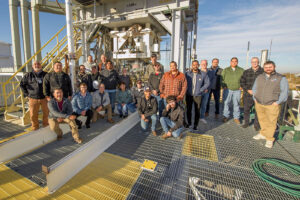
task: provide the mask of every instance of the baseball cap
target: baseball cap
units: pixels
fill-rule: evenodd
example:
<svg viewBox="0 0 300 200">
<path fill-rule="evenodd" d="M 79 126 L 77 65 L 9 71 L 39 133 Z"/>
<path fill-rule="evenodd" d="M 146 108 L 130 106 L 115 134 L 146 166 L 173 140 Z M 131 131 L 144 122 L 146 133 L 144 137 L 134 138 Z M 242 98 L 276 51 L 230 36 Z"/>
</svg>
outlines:
<svg viewBox="0 0 300 200">
<path fill-rule="evenodd" d="M 150 87 L 149 86 L 145 86 L 147 87 L 144 87 L 144 91 L 151 91 Z"/>
</svg>

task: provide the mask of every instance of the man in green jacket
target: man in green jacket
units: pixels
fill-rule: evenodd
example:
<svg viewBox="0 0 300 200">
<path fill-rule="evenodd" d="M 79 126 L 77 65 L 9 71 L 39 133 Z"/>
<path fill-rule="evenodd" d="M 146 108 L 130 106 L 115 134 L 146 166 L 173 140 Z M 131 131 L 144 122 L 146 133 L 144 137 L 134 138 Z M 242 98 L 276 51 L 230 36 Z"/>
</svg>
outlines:
<svg viewBox="0 0 300 200">
<path fill-rule="evenodd" d="M 133 104 L 132 96 L 130 90 L 126 89 L 126 84 L 123 82 L 121 82 L 120 85 L 120 90 L 117 91 L 116 96 L 117 109 L 119 113 L 120 118 L 126 118 L 128 115 L 128 109 L 131 113 L 135 112 L 135 108 L 136 109 L 134 102 Z"/>
<path fill-rule="evenodd" d="M 244 71 L 245 70 L 238 66 L 238 58 L 234 57 L 233 57 L 230 62 L 230 66 L 226 68 L 222 71 L 222 78 L 223 96 L 224 108 L 223 113 L 224 119 L 223 117 L 223 122 L 227 122 L 230 114 L 229 106 L 232 101 L 233 105 L 233 115 L 235 123 L 240 124 L 240 105 L 241 93 L 240 80 L 242 75 Z"/>
</svg>

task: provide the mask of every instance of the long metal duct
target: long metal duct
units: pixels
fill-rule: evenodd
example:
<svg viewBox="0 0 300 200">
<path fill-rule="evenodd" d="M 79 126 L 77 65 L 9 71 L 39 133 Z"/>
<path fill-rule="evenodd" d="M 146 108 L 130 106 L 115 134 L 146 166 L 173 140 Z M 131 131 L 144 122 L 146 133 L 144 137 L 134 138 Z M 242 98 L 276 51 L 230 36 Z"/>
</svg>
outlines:
<svg viewBox="0 0 300 200">
<path fill-rule="evenodd" d="M 18 0 L 9 0 L 9 8 L 10 16 L 11 32 L 12 40 L 13 52 L 15 72 L 22 64 L 21 57 L 20 36 L 19 31 L 18 12 Z"/>
<path fill-rule="evenodd" d="M 34 52 L 36 52 L 41 48 L 40 31 L 39 11 L 39 8 L 37 3 L 36 0 L 31 0 L 31 4 L 32 18 L 32 26 L 33 36 L 34 48 Z M 36 60 L 40 61 L 41 59 L 41 53 L 39 53 L 35 59 Z"/>
</svg>

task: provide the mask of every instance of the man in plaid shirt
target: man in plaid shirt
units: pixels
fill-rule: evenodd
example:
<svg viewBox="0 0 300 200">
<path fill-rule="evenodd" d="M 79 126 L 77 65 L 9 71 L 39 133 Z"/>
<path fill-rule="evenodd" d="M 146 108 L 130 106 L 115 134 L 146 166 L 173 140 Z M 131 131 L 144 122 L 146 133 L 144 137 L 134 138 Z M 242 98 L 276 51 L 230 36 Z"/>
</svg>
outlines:
<svg viewBox="0 0 300 200">
<path fill-rule="evenodd" d="M 176 96 L 177 98 L 177 102 L 178 102 L 182 101 L 185 95 L 187 88 L 187 83 L 186 78 L 184 74 L 178 71 L 177 67 L 177 63 L 175 61 L 171 61 L 173 62 L 170 62 L 170 71 L 165 73 L 162 78 L 160 82 L 159 88 L 160 94 L 161 92 L 160 97 L 164 99 L 165 106 L 166 104 L 166 98 L 169 96 Z"/>
<path fill-rule="evenodd" d="M 240 84 L 244 92 L 243 98 L 244 106 L 244 123 L 243 128 L 247 128 L 249 126 L 250 112 L 251 108 L 255 105 L 254 104 L 252 89 L 254 82 L 258 75 L 262 74 L 264 71 L 259 65 L 259 60 L 256 56 L 251 59 L 251 68 L 248 69 L 244 71 L 242 76 L 240 80 Z M 255 114 L 254 127 L 257 132 L 260 128 L 256 113 Z"/>
</svg>

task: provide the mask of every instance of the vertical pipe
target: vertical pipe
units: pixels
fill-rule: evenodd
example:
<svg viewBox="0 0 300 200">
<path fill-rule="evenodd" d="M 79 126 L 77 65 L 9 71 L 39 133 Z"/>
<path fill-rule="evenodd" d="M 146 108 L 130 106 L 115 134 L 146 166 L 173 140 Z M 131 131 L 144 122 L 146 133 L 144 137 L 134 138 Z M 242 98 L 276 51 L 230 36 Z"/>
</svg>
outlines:
<svg viewBox="0 0 300 200">
<path fill-rule="evenodd" d="M 181 21 L 182 15 L 182 11 L 180 10 L 176 10 L 175 12 L 175 16 L 172 20 L 174 24 L 174 31 L 172 31 L 173 38 L 172 42 L 173 46 L 172 47 L 173 55 L 173 59 L 177 64 L 179 68 L 181 65 L 181 61 L 180 56 L 181 52 L 182 40 L 183 39 L 182 36 L 182 19 Z"/>
<path fill-rule="evenodd" d="M 23 41 L 24 59 L 24 63 L 31 58 L 31 54 L 30 37 L 29 23 L 28 6 L 28 1 L 26 0 L 22 0 L 20 1 L 21 13 L 22 29 L 23 37 Z M 26 67 L 26 71 L 28 72 L 31 67 L 31 61 Z"/>
<path fill-rule="evenodd" d="M 193 60 L 197 59 L 196 50 L 197 34 L 197 29 L 198 15 L 196 11 L 195 16 L 195 18 L 193 27 L 194 31 L 193 29 L 194 33 L 193 40 L 193 47 L 192 56 L 192 60 Z"/>
<path fill-rule="evenodd" d="M 82 47 L 83 63 L 85 63 L 87 59 L 87 55 L 86 40 L 86 26 L 84 25 L 82 25 L 81 35 Z M 86 18 L 86 12 L 84 8 L 81 8 L 80 13 L 81 13 L 80 18 L 81 16 L 80 20 L 85 20 Z"/>
<path fill-rule="evenodd" d="M 248 41 L 247 51 L 246 62 L 246 68 L 248 68 L 249 56 L 250 45 L 250 41 Z"/>
<path fill-rule="evenodd" d="M 9 0 L 10 21 L 11 27 L 12 44 L 13 48 L 14 64 L 14 71 L 17 71 L 18 68 L 21 67 L 21 62 L 22 64 L 21 57 L 21 50 L 20 41 L 18 17 L 18 11 L 17 7 L 18 5 L 18 1 L 16 0 Z"/>
<path fill-rule="evenodd" d="M 74 45 L 73 32 L 72 9 L 72 5 L 71 0 L 67 0 L 65 1 L 66 13 L 66 20 L 67 30 L 68 48 L 68 52 L 70 61 L 69 63 L 70 75 L 72 83 L 72 88 L 74 92 L 75 86 L 74 88 L 75 84 L 76 77 L 75 70 L 75 52 Z"/>
<path fill-rule="evenodd" d="M 32 20 L 32 24 L 34 48 L 34 52 L 36 52 L 41 48 L 40 31 L 39 13 L 39 10 L 38 5 L 35 0 L 32 0 L 31 2 Z M 41 52 L 40 52 L 35 59 L 36 60 L 41 61 Z"/>
</svg>

